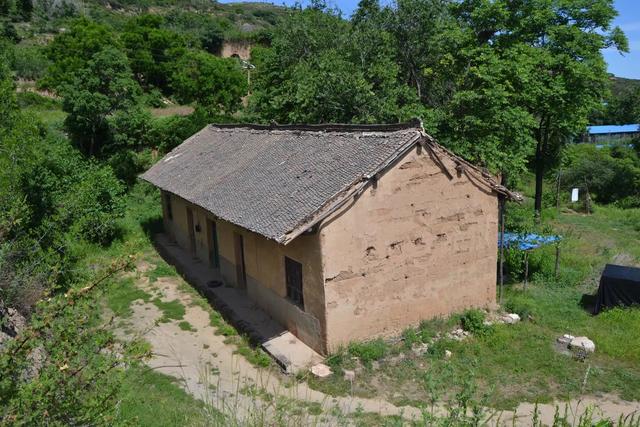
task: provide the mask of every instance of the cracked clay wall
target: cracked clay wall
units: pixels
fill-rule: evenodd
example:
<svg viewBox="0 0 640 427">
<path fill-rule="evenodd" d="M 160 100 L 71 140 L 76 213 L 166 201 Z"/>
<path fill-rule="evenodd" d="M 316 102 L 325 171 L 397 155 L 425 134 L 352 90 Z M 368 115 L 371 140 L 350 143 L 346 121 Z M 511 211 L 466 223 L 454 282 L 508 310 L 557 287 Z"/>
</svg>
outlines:
<svg viewBox="0 0 640 427">
<path fill-rule="evenodd" d="M 369 187 L 352 206 L 326 221 L 320 232 L 325 285 L 327 342 L 329 352 L 350 341 L 398 333 L 407 327 L 417 325 L 421 320 L 450 314 L 472 306 L 481 307 L 495 302 L 497 249 L 498 199 L 496 194 L 476 186 L 464 175 L 458 176 L 453 162 L 446 158 L 441 158 L 454 178 L 449 179 L 423 149 L 416 148 L 407 154 L 378 180 L 377 185 Z"/>
</svg>

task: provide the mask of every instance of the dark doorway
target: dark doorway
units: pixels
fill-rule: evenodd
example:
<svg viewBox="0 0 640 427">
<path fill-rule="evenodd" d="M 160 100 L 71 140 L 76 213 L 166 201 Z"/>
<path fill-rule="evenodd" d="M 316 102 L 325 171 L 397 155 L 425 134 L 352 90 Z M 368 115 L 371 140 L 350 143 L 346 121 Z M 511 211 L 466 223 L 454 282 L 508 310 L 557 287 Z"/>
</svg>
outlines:
<svg viewBox="0 0 640 427">
<path fill-rule="evenodd" d="M 216 222 L 209 219 L 207 220 L 208 236 L 209 258 L 212 267 L 219 268 L 220 264 L 218 242 Z"/>
<path fill-rule="evenodd" d="M 246 272 L 245 268 L 244 247 L 243 236 L 238 233 L 234 233 L 234 250 L 235 254 L 236 276 L 236 281 L 239 288 L 246 289 Z"/>
<path fill-rule="evenodd" d="M 287 298 L 304 310 L 303 286 L 302 277 L 302 264 L 285 256 L 285 268 L 286 284 Z"/>
<path fill-rule="evenodd" d="M 194 225 L 193 212 L 191 208 L 187 207 L 186 209 L 187 217 L 187 221 L 189 240 L 189 245 L 191 253 L 195 256 L 196 251 L 195 232 Z"/>
</svg>

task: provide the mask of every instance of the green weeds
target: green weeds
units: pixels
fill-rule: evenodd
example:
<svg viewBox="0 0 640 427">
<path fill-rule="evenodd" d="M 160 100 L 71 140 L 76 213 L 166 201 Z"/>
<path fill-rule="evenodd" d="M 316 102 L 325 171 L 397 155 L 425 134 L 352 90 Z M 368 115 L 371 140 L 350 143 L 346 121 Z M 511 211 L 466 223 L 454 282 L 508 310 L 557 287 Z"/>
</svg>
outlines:
<svg viewBox="0 0 640 427">
<path fill-rule="evenodd" d="M 187 321 L 180 321 L 178 324 L 178 325 L 180 329 L 185 331 L 196 332 L 197 330 Z"/>
<path fill-rule="evenodd" d="M 133 301 L 140 299 L 146 302 L 150 300 L 151 296 L 147 293 L 135 286 L 134 279 L 130 277 L 120 279 L 116 282 L 111 284 L 107 292 L 106 297 L 107 304 L 110 310 L 118 317 L 125 318 L 131 316 L 132 312 L 130 307 Z"/>
<path fill-rule="evenodd" d="M 162 323 L 169 322 L 172 320 L 182 320 L 186 311 L 184 305 L 180 301 L 176 300 L 165 302 L 158 298 L 154 298 L 151 302 L 162 311 L 163 315 L 158 321 Z"/>
</svg>

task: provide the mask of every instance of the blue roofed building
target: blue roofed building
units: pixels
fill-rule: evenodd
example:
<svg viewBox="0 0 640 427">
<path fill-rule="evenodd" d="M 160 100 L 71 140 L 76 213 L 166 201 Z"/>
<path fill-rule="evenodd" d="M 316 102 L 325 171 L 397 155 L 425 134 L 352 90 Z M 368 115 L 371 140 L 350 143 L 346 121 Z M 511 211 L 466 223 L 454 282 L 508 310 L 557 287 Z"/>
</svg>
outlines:
<svg viewBox="0 0 640 427">
<path fill-rule="evenodd" d="M 640 136 L 640 124 L 627 124 L 623 125 L 608 125 L 588 126 L 583 142 L 589 142 L 599 144 L 604 144 L 630 140 Z"/>
</svg>

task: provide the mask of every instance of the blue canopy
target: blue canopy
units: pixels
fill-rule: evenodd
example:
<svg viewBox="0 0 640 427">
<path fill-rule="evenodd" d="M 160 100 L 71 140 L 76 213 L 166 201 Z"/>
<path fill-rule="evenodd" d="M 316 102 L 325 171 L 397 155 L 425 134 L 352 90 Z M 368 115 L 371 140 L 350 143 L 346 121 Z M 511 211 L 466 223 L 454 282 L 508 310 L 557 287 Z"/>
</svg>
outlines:
<svg viewBox="0 0 640 427">
<path fill-rule="evenodd" d="M 528 234 L 521 234 L 510 232 L 504 232 L 504 247 L 516 247 L 520 250 L 531 250 L 539 247 L 543 245 L 554 243 L 560 241 L 562 237 L 553 235 L 549 236 L 545 236 L 532 233 Z M 500 237 L 498 237 L 498 244 L 500 247 Z"/>
<path fill-rule="evenodd" d="M 590 135 L 602 134 L 625 133 L 636 133 L 640 132 L 640 124 L 628 124 L 624 125 L 608 125 L 588 126 L 587 128 Z"/>
</svg>

